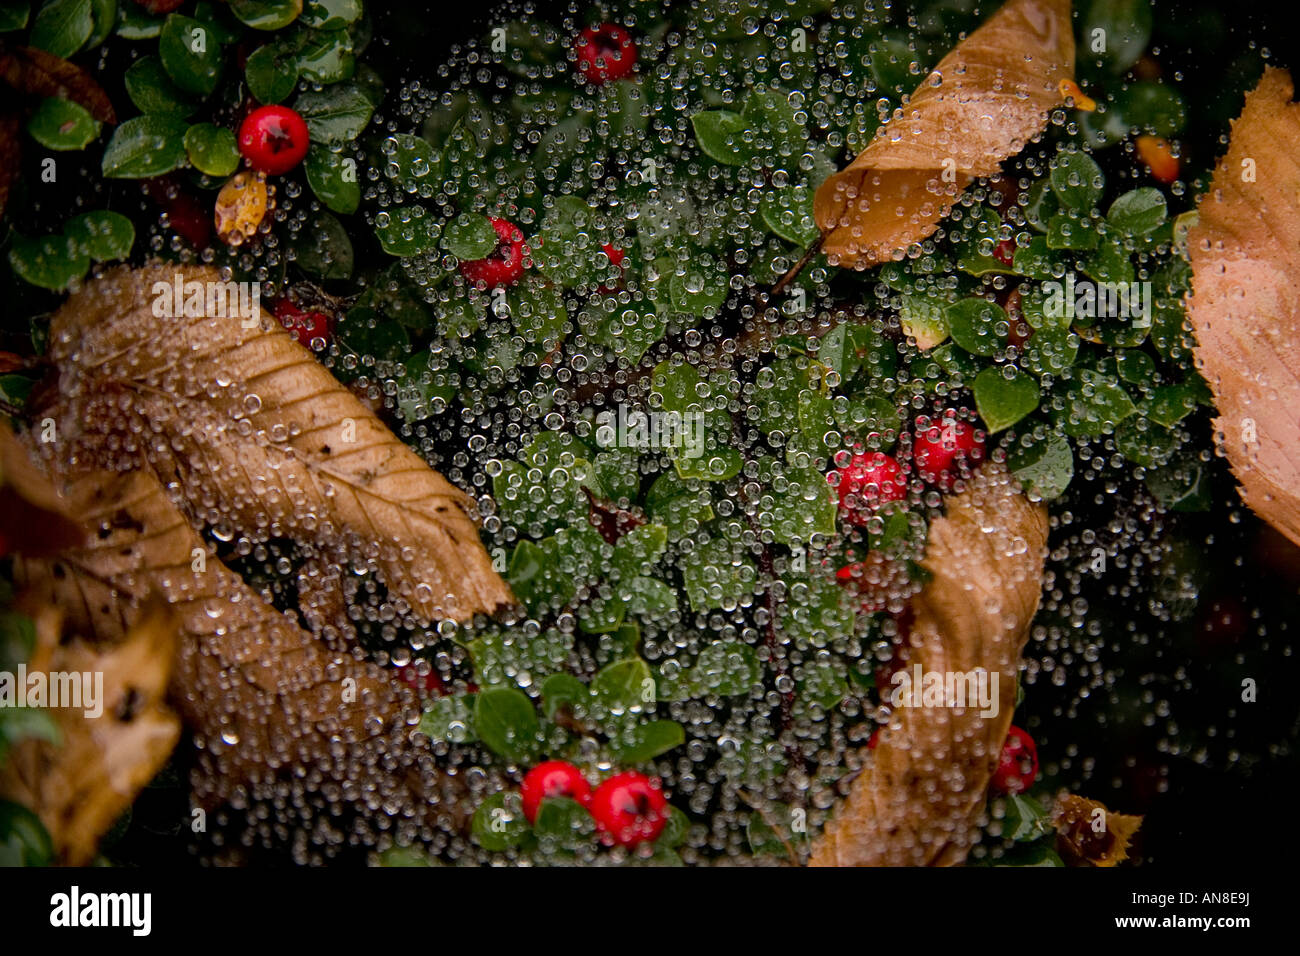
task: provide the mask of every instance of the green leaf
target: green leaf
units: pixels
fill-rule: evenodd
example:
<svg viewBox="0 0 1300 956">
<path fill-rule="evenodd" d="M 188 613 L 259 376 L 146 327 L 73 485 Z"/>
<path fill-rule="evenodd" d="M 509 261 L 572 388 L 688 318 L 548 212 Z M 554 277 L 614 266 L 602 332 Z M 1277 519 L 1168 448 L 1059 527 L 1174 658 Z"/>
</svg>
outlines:
<svg viewBox="0 0 1300 956">
<path fill-rule="evenodd" d="M 1079 337 L 1067 327 L 1044 327 L 1034 331 L 1028 341 L 1023 347 L 1024 359 L 1022 364 L 1025 370 L 1037 376 L 1057 375 L 1073 365 L 1076 360 L 1080 343 Z"/>
<path fill-rule="evenodd" d="M 477 740 L 474 722 L 474 695 L 448 695 L 436 699 L 421 717 L 418 729 L 433 741 L 460 744 L 472 743 Z"/>
<path fill-rule="evenodd" d="M 523 762 L 537 755 L 540 743 L 540 725 L 531 700 L 521 691 L 512 687 L 496 687 L 481 691 L 477 696 L 474 714 L 475 727 L 482 742 L 497 755 L 513 762 Z"/>
<path fill-rule="evenodd" d="M 442 157 L 425 139 L 409 134 L 395 134 L 384 141 L 381 147 L 386 159 L 384 171 L 397 187 L 411 193 L 416 193 L 440 187 L 444 174 L 444 165 Z"/>
<path fill-rule="evenodd" d="M 500 852 L 519 845 L 529 834 L 530 828 L 523 811 L 522 800 L 518 791 L 502 791 L 487 796 L 475 811 L 471 825 L 472 836 L 479 845 L 490 852 Z"/>
<path fill-rule="evenodd" d="M 279 103 L 293 93 L 298 83 L 299 71 L 296 51 L 284 43 L 277 41 L 261 46 L 248 56 L 245 66 L 245 77 L 249 90 L 256 99 L 265 104 Z"/>
<path fill-rule="evenodd" d="M 47 0 L 36 14 L 28 40 L 29 45 L 66 59 L 76 53 L 89 39 L 94 28 L 91 0 Z"/>
<path fill-rule="evenodd" d="M 1039 386 L 1033 379 L 1010 366 L 987 368 L 977 376 L 973 388 L 976 406 L 990 433 L 999 432 L 1015 424 L 1037 408 L 1040 400 Z M 1008 370 L 1012 372 L 1010 377 L 1006 374 Z"/>
<path fill-rule="evenodd" d="M 1075 210 L 1070 210 L 1051 217 L 1049 221 L 1046 238 L 1048 247 L 1055 250 L 1089 250 L 1097 248 L 1100 238 L 1095 221 L 1089 217 L 1081 215 Z"/>
<path fill-rule="evenodd" d="M 746 694 L 759 678 L 760 669 L 756 653 L 750 646 L 739 641 L 713 641 L 702 650 L 690 672 L 689 680 L 697 693 L 724 696 Z"/>
<path fill-rule="evenodd" d="M 1075 437 L 1100 435 L 1111 429 L 1136 412 L 1137 408 L 1115 377 L 1081 368 L 1078 372 L 1079 380 L 1068 390 L 1066 416 L 1061 424 L 1067 434 Z"/>
<path fill-rule="evenodd" d="M 1058 497 L 1064 492 L 1072 479 L 1074 471 L 1073 454 L 1069 441 L 1058 435 L 1027 448 L 1016 451 L 1008 457 L 1008 466 L 1026 489 L 1033 491 L 1046 500 Z"/>
<path fill-rule="evenodd" d="M 614 553 L 610 563 L 611 567 L 621 577 L 630 578 L 649 573 L 651 567 L 666 550 L 668 534 L 665 525 L 653 523 L 636 528 L 619 538 L 614 548 Z"/>
<path fill-rule="evenodd" d="M 744 139 L 748 126 L 746 119 L 740 114 L 725 110 L 709 110 L 694 114 L 691 118 L 692 126 L 699 146 L 706 155 L 719 163 L 738 166 L 746 164 L 754 155 L 753 146 Z"/>
<path fill-rule="evenodd" d="M 556 673 L 547 677 L 542 685 L 543 712 L 548 719 L 553 719 L 558 709 L 563 706 L 571 707 L 580 716 L 584 714 L 591 697 L 590 689 L 575 676 L 565 673 Z"/>
<path fill-rule="evenodd" d="M 1017 842 L 1029 842 L 1037 839 L 1054 830 L 1050 815 L 1036 800 L 1018 795 L 1011 795 L 1006 798 L 1006 808 L 1003 830 L 1005 836 Z"/>
<path fill-rule="evenodd" d="M 295 21 L 298 17 L 303 5 L 301 0 L 229 0 L 230 10 L 237 19 L 245 25 L 257 30 L 270 31 L 282 29 Z"/>
<path fill-rule="evenodd" d="M 1118 197 L 1111 206 L 1107 215 L 1108 224 L 1121 233 L 1128 236 L 1139 236 L 1148 235 L 1166 222 L 1167 212 L 1166 200 L 1160 190 L 1152 187 L 1142 187 L 1127 192 Z"/>
<path fill-rule="evenodd" d="M 1213 500 L 1208 466 L 1193 455 L 1182 454 L 1164 467 L 1149 470 L 1146 479 L 1147 486 L 1165 508 L 1177 512 L 1202 512 L 1210 510 Z"/>
<path fill-rule="evenodd" d="M 391 207 L 378 213 L 375 219 L 375 232 L 384 251 L 395 256 L 408 257 L 435 250 L 441 233 L 441 225 L 422 205 Z"/>
<path fill-rule="evenodd" d="M 5 710 L 0 716 L 0 766 L 4 765 L 7 754 L 13 746 L 25 740 L 40 740 L 57 746 L 62 743 L 62 733 L 48 710 L 42 707 L 23 706 Z"/>
<path fill-rule="evenodd" d="M 90 113 L 77 103 L 55 97 L 46 97 L 28 119 L 27 130 L 37 142 L 49 149 L 57 151 L 81 150 L 98 136 L 101 126 Z"/>
<path fill-rule="evenodd" d="M 1084 20 L 1080 58 L 1100 57 L 1114 74 L 1123 73 L 1136 63 L 1146 48 L 1151 36 L 1153 19 L 1149 0 L 1092 0 Z M 1091 43 L 1097 29 L 1103 31 L 1100 35 L 1105 41 L 1105 52 L 1092 53 Z"/>
<path fill-rule="evenodd" d="M 683 554 L 680 560 L 684 587 L 692 608 L 697 611 L 738 605 L 745 596 L 751 594 L 757 579 L 757 572 L 752 560 L 737 543 L 721 537 L 714 537 L 696 547 L 693 551 Z"/>
<path fill-rule="evenodd" d="M 367 96 L 353 84 L 340 84 L 318 91 L 306 91 L 299 96 L 295 103 L 295 108 L 307 123 L 311 138 L 314 142 L 337 144 L 355 139 L 370 121 L 374 108 Z"/>
<path fill-rule="evenodd" d="M 729 289 L 727 272 L 717 260 L 705 253 L 692 257 L 681 272 L 675 271 L 668 282 L 672 304 L 678 311 L 708 319 L 715 315 L 727 296 Z"/>
<path fill-rule="evenodd" d="M 155 54 L 140 58 L 124 73 L 124 82 L 127 93 L 133 104 L 143 113 L 173 113 L 179 116 L 189 116 L 198 106 L 170 80 L 160 60 Z"/>
<path fill-rule="evenodd" d="M 610 748 L 615 759 L 622 765 L 632 765 L 647 762 L 685 743 L 685 730 L 680 723 L 670 720 L 659 720 L 636 725 L 611 737 Z"/>
<path fill-rule="evenodd" d="M 533 833 L 538 839 L 540 852 L 544 855 L 558 852 L 567 856 L 580 846 L 590 842 L 595 830 L 594 820 L 588 810 L 576 801 L 565 797 L 549 797 L 542 800 L 533 827 Z"/>
<path fill-rule="evenodd" d="M 1064 207 L 1086 213 L 1091 212 L 1103 193 L 1105 178 L 1099 166 L 1087 153 L 1077 150 L 1067 150 L 1058 154 L 1052 165 L 1050 176 L 1051 189 Z"/>
<path fill-rule="evenodd" d="M 1148 468 L 1165 466 L 1181 447 L 1181 441 L 1177 433 L 1151 421 L 1144 416 L 1136 414 L 1125 419 L 1115 428 L 1115 444 L 1119 451 L 1130 461 Z"/>
<path fill-rule="evenodd" d="M 118 5 L 117 0 L 92 0 L 92 17 L 94 25 L 90 36 L 86 42 L 86 48 L 95 48 L 102 44 L 112 33 L 118 19 Z"/>
<path fill-rule="evenodd" d="M 660 835 L 656 841 L 656 847 L 676 847 L 681 845 L 688 837 L 691 825 L 688 816 L 670 804 L 666 810 L 667 821 Z"/>
<path fill-rule="evenodd" d="M 760 208 L 763 221 L 774 234 L 801 247 L 807 247 L 819 237 L 820 232 L 813 215 L 814 190 L 804 185 L 792 185 L 764 195 Z"/>
<path fill-rule="evenodd" d="M 1174 426 L 1193 410 L 1198 404 L 1195 387 L 1184 383 L 1172 385 L 1158 386 L 1151 390 L 1150 398 L 1143 410 L 1152 421 L 1167 427 Z"/>
<path fill-rule="evenodd" d="M 1018 246 L 1013 257 L 1013 266 L 1016 272 L 1027 277 L 1045 281 L 1057 278 L 1056 259 L 1045 238 L 1040 236 L 1032 239 L 1023 246 Z"/>
<path fill-rule="evenodd" d="M 484 215 L 471 213 L 463 213 L 448 223 L 443 233 L 442 247 L 460 260 L 478 260 L 486 257 L 497 247 L 499 239 L 491 221 Z"/>
<path fill-rule="evenodd" d="M 1171 86 L 1162 82 L 1138 82 L 1130 85 L 1120 96 L 1120 108 L 1128 126 L 1141 132 L 1164 137 L 1173 137 L 1178 135 L 1186 125 L 1187 111 L 1185 101 Z"/>
<path fill-rule="evenodd" d="M 362 13 L 362 0 L 306 0 L 300 22 L 310 27 L 325 30 L 339 30 L 357 21 Z"/>
<path fill-rule="evenodd" d="M 346 230 L 336 217 L 327 212 L 319 212 L 312 221 L 302 228 L 292 245 L 296 261 L 300 268 L 323 279 L 343 279 L 352 276 L 354 264 L 354 251 Z"/>
<path fill-rule="evenodd" d="M 18 803 L 0 799 L 0 867 L 37 866 L 42 867 L 49 866 L 55 861 L 52 842 L 47 831 L 35 813 Z"/>
<path fill-rule="evenodd" d="M 946 314 L 947 322 L 953 341 L 971 354 L 985 356 L 992 356 L 1005 346 L 1006 338 L 1005 330 L 1000 334 L 999 329 L 1008 330 L 1010 323 L 1008 315 L 999 305 L 986 299 L 976 297 L 962 299 L 948 307 Z"/>
<path fill-rule="evenodd" d="M 119 9 L 119 22 L 117 28 L 117 34 L 127 40 L 140 40 L 157 38 L 160 34 L 163 22 L 163 18 L 153 16 L 133 2 L 124 2 Z"/>
<path fill-rule="evenodd" d="M 240 164 L 240 155 L 235 136 L 231 130 L 208 123 L 192 125 L 186 132 L 183 141 L 190 163 L 202 173 L 216 177 L 225 177 L 233 174 Z"/>
<path fill-rule="evenodd" d="M 616 715 L 632 712 L 645 712 L 653 710 L 656 699 L 655 686 L 648 664 L 640 658 L 631 658 L 615 662 L 601 669 L 592 680 L 590 687 L 596 701 L 607 711 Z"/>
<path fill-rule="evenodd" d="M 357 176 L 357 164 L 355 158 L 315 142 L 310 148 L 304 164 L 308 182 L 314 194 L 332 211 L 347 215 L 356 211 L 360 200 L 360 187 Z"/>
<path fill-rule="evenodd" d="M 1035 181 L 1028 190 L 1026 203 L 1023 210 L 1027 222 L 1039 231 L 1045 232 L 1049 219 L 1061 209 L 1051 186 L 1050 178 L 1045 177 Z"/>
<path fill-rule="evenodd" d="M 30 16 L 31 6 L 30 0 L 6 0 L 0 3 L 0 32 L 8 32 L 20 29 L 26 26 Z"/>
<path fill-rule="evenodd" d="M 549 279 L 566 287 L 576 286 L 595 273 L 599 244 L 596 240 L 595 212 L 585 200 L 574 196 L 563 196 L 556 199 L 543 217 L 532 252 L 537 269 Z"/>
<path fill-rule="evenodd" d="M 130 119 L 119 125 L 105 148 L 101 163 L 103 175 L 110 178 L 147 178 L 157 176 L 182 166 L 187 162 L 184 139 L 188 124 L 178 116 L 163 114 L 148 114 Z"/>
<path fill-rule="evenodd" d="M 14 271 L 26 282 L 49 290 L 60 291 L 66 288 L 74 281 L 84 276 L 90 265 L 89 257 L 78 250 L 73 242 L 64 235 L 49 235 L 29 239 L 14 232 L 9 253 L 9 262 Z"/>
<path fill-rule="evenodd" d="M 170 14 L 164 24 L 159 39 L 159 54 L 164 68 L 175 84 L 186 93 L 206 97 L 214 91 L 221 76 L 223 63 L 222 50 L 217 34 L 209 24 L 178 14 Z"/>
<path fill-rule="evenodd" d="M 310 82 L 322 85 L 334 84 L 352 78 L 356 70 L 356 61 L 350 34 L 344 30 L 331 31 L 308 31 L 303 34 L 297 51 L 296 60 L 299 73 Z"/>
<path fill-rule="evenodd" d="M 1115 357 L 1117 371 L 1123 380 L 1132 384 L 1143 385 L 1149 385 L 1155 377 L 1155 365 L 1151 357 L 1145 353 L 1134 349 L 1129 349 L 1118 352 Z"/>
<path fill-rule="evenodd" d="M 99 210 L 81 214 L 75 217 L 65 226 L 64 233 L 70 239 L 77 254 L 88 256 L 97 263 L 128 258 L 134 242 L 135 232 L 133 222 L 125 216 L 108 210 Z"/>
<path fill-rule="evenodd" d="M 773 167 L 791 169 L 808 148 L 808 135 L 790 103 L 789 94 L 779 90 L 754 89 L 749 93 L 742 111 L 742 118 L 748 129 L 753 131 L 755 152 L 763 153 Z"/>
<path fill-rule="evenodd" d="M 760 527 L 771 529 L 777 541 L 791 547 L 807 543 L 816 535 L 829 536 L 835 534 L 838 502 L 835 494 L 824 475 L 814 469 L 790 469 L 774 484 L 769 492 L 773 500 L 772 510 L 759 515 Z"/>
</svg>

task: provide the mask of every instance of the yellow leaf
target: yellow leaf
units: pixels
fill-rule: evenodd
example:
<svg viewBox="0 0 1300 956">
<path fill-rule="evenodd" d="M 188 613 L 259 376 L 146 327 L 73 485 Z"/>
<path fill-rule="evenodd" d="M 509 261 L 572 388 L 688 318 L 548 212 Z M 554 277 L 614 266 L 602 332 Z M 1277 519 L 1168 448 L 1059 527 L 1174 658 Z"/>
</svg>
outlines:
<svg viewBox="0 0 1300 956">
<path fill-rule="evenodd" d="M 1112 813 L 1100 802 L 1069 794 L 1061 794 L 1053 808 L 1052 819 L 1057 831 L 1057 850 L 1067 865 L 1082 866 L 1112 867 L 1127 859 L 1130 843 L 1142 823 L 1143 816 Z"/>
<path fill-rule="evenodd" d="M 1011 0 L 948 54 L 868 146 L 848 167 L 825 180 L 816 193 L 813 214 L 823 234 L 822 249 L 832 264 L 863 269 L 886 260 L 929 235 L 972 179 L 998 173 L 1001 161 L 1018 153 L 1045 128 L 1051 110 L 1062 104 L 1061 82 L 1073 81 L 1074 47 L 1070 0 Z"/>
<path fill-rule="evenodd" d="M 1300 147 L 1300 104 L 1292 102 L 1294 87 L 1288 72 L 1270 67 L 1246 101 L 1241 116 L 1233 123 L 1228 151 L 1218 165 L 1187 238 L 1193 277 L 1188 316 L 1197 341 L 1196 360 L 1213 392 L 1219 414 L 1215 424 L 1220 443 L 1241 486 L 1241 497 L 1259 516 L 1300 545 L 1300 397 L 1300 269 L 1295 251 L 1300 247 L 1300 172 L 1294 159 Z"/>
<path fill-rule="evenodd" d="M 270 206 L 270 194 L 264 173 L 246 169 L 232 176 L 219 191 L 215 208 L 215 225 L 219 237 L 229 245 L 238 245 L 255 236 Z"/>
<path fill-rule="evenodd" d="M 979 707 L 898 706 L 874 750 L 862 753 L 866 763 L 847 797 L 814 845 L 810 866 L 952 865 L 961 863 L 978 833 L 977 824 L 1013 713 L 1017 667 L 1039 600 L 1047 534 L 1046 509 L 1028 501 L 1002 466 L 987 464 L 973 475 L 968 490 L 947 500 L 947 513 L 931 525 L 923 567 L 933 576 L 912 601 L 913 618 L 904 665 L 931 673 L 969 673 L 979 668 L 998 676 L 997 714 L 981 717 Z"/>
<path fill-rule="evenodd" d="M 175 622 L 166 604 L 156 599 L 144 606 L 136 624 L 108 644 L 89 644 L 79 638 L 64 641 L 64 615 L 58 605 L 25 596 L 22 609 L 29 611 L 36 625 L 37 643 L 27 672 L 102 675 L 102 688 L 94 707 L 102 713 L 87 715 L 87 707 L 59 707 L 49 711 L 60 731 L 59 744 L 27 739 L 15 746 L 0 776 L 0 794 L 32 808 L 49 832 L 59 863 L 81 866 L 93 861 L 99 840 L 167 761 L 180 736 L 180 721 L 164 701 L 178 641 Z"/>
</svg>

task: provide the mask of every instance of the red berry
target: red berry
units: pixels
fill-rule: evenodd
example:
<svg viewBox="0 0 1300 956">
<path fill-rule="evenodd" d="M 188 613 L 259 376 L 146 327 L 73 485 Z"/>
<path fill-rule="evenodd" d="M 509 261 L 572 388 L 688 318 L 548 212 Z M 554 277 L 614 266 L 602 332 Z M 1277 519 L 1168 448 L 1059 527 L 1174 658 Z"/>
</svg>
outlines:
<svg viewBox="0 0 1300 956">
<path fill-rule="evenodd" d="M 554 760 L 542 763 L 532 768 L 526 775 L 520 787 L 524 814 L 530 824 L 535 822 L 542 799 L 566 796 L 585 806 L 591 798 L 591 789 L 585 778 L 577 767 L 565 761 Z"/>
<path fill-rule="evenodd" d="M 871 734 L 867 743 L 867 749 L 874 750 L 878 745 L 881 732 L 881 728 L 876 728 Z"/>
<path fill-rule="evenodd" d="M 421 674 L 416 664 L 412 663 L 407 665 L 398 665 L 397 672 L 399 679 L 416 691 L 417 695 L 422 697 L 441 696 L 444 691 L 444 686 L 438 673 L 431 668 L 425 673 Z"/>
<path fill-rule="evenodd" d="M 524 269 L 524 260 L 527 251 L 522 231 L 517 226 L 505 219 L 493 218 L 492 223 L 500 241 L 496 249 L 484 259 L 460 262 L 460 269 L 465 278 L 472 282 L 489 288 L 512 285 L 522 276 Z"/>
<path fill-rule="evenodd" d="M 1009 729 L 1007 737 L 1003 745 L 998 764 L 992 779 L 992 786 L 1000 793 L 1010 795 L 1021 793 L 1033 783 L 1038 774 L 1038 761 L 1035 742 L 1025 731 L 1013 725 Z"/>
<path fill-rule="evenodd" d="M 1009 267 L 1013 265 L 1014 260 L 1015 244 L 1010 240 L 1001 240 L 994 248 L 993 256 L 1000 262 Z"/>
<path fill-rule="evenodd" d="M 183 5 L 184 0 L 136 0 L 137 5 L 141 6 L 148 13 L 155 16 L 164 15 L 173 12 Z"/>
<path fill-rule="evenodd" d="M 637 47 L 628 32 L 617 25 L 606 23 L 598 26 L 585 28 L 579 35 L 574 45 L 577 56 L 577 67 L 590 83 L 601 84 L 609 80 L 619 79 L 631 73 L 637 61 Z"/>
<path fill-rule="evenodd" d="M 871 511 L 886 503 L 903 499 L 907 494 L 907 484 L 901 467 L 893 457 L 881 452 L 854 454 L 849 463 L 828 475 L 828 480 L 837 487 L 840 503 L 852 523 L 865 524 Z"/>
<path fill-rule="evenodd" d="M 917 471 L 923 479 L 946 489 L 951 487 L 960 462 L 964 461 L 973 466 L 985 458 L 985 446 L 984 439 L 969 422 L 946 416 L 941 421 L 925 426 L 926 420 L 922 420 L 913 448 L 913 462 Z"/>
<path fill-rule="evenodd" d="M 609 243 L 602 244 L 602 250 L 606 255 L 610 262 L 615 267 L 622 268 L 626 254 L 623 250 L 616 247 Z"/>
<path fill-rule="evenodd" d="M 296 167 L 306 156 L 309 145 L 309 130 L 303 118 L 294 110 L 279 105 L 267 105 L 253 110 L 242 122 L 239 133 L 239 148 L 241 153 L 255 169 L 274 175 L 282 174 Z"/>
<path fill-rule="evenodd" d="M 627 771 L 608 778 L 599 785 L 592 796 L 589 808 L 605 842 L 626 846 L 632 846 L 642 842 L 655 840 L 665 827 L 668 817 L 667 802 L 657 782 L 636 771 Z"/>
<path fill-rule="evenodd" d="M 323 347 L 320 343 L 327 342 L 330 335 L 330 318 L 325 312 L 299 309 L 289 298 L 281 298 L 274 306 L 273 312 L 284 327 L 295 334 L 300 344 L 309 349 Z"/>
</svg>

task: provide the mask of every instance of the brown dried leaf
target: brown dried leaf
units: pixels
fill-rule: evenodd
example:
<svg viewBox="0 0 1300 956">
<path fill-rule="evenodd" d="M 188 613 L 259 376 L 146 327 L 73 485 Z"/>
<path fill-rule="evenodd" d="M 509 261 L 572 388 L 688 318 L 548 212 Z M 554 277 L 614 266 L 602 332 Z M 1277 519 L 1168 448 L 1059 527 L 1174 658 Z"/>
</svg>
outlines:
<svg viewBox="0 0 1300 956">
<path fill-rule="evenodd" d="M 1139 815 L 1128 815 L 1111 812 L 1099 802 L 1071 794 L 1061 794 L 1053 808 L 1052 819 L 1057 831 L 1057 849 L 1064 862 L 1073 866 L 1113 867 L 1127 858 L 1129 846 L 1144 818 Z"/>
<path fill-rule="evenodd" d="M 94 859 L 99 840 L 167 761 L 180 736 L 180 721 L 164 701 L 177 645 L 176 623 L 167 605 L 156 598 L 140 610 L 137 623 L 110 645 L 94 646 L 79 639 L 63 642 L 64 612 L 55 604 L 31 600 L 28 595 L 22 604 L 36 623 L 37 644 L 27 671 L 102 674 L 102 714 L 88 717 L 85 708 L 52 708 L 50 712 L 61 732 L 60 744 L 27 739 L 15 747 L 0 776 L 0 794 L 33 808 L 49 833 L 60 864 L 87 865 Z"/>
<path fill-rule="evenodd" d="M 977 820 L 984 807 L 988 785 L 1011 722 L 1017 667 L 1039 600 L 1047 534 L 1046 510 L 1023 497 L 1004 468 L 987 464 L 973 475 L 967 491 L 947 499 L 947 513 L 932 524 L 923 565 L 933 576 L 913 601 L 914 620 L 908 644 L 907 667 L 921 666 L 924 672 L 968 672 L 981 668 L 999 675 L 998 713 L 981 718 L 978 708 L 898 707 L 847 798 L 814 845 L 810 866 L 950 865 L 962 863 L 977 833 Z"/>
<path fill-rule="evenodd" d="M 154 315 L 155 287 L 170 299 L 175 275 L 213 290 L 221 276 L 212 268 L 155 266 L 138 270 L 118 269 L 73 295 L 51 320 L 51 356 L 60 368 L 66 399 L 57 416 L 59 432 L 85 458 L 113 471 L 145 465 L 165 484 L 175 483 L 192 509 L 189 516 L 229 525 L 255 537 L 288 536 L 314 545 L 340 564 L 350 559 L 374 562 L 394 599 L 402 598 L 422 623 L 449 617 L 459 620 L 515 603 L 509 589 L 493 569 L 470 516 L 473 500 L 441 477 L 392 433 L 273 318 L 259 312 L 255 328 L 245 328 L 241 316 L 161 318 Z"/>
<path fill-rule="evenodd" d="M 0 79 L 21 92 L 40 97 L 60 97 L 81 105 L 98 121 L 114 125 L 117 121 L 115 111 L 107 94 L 88 72 L 75 64 L 42 50 L 31 47 L 15 47 L 0 53 Z"/>
<path fill-rule="evenodd" d="M 1216 168 L 1212 183 L 1200 204 L 1198 222 L 1187 234 L 1193 278 L 1188 314 L 1197 340 L 1196 359 L 1216 398 L 1218 438 L 1240 483 L 1242 498 L 1259 516 L 1300 545 L 1300 272 L 1295 251 L 1300 247 L 1300 172 L 1294 158 L 1300 147 L 1300 105 L 1292 101 L 1294 87 L 1288 72 L 1270 67 L 1246 100 L 1241 116 L 1233 123 L 1228 151 Z"/>
<path fill-rule="evenodd" d="M 948 54 L 902 107 L 902 115 L 886 123 L 873 141 L 848 167 L 827 179 L 815 193 L 814 214 L 823 235 L 822 249 L 832 264 L 863 269 L 883 261 L 930 234 L 971 180 L 997 173 L 1002 160 L 1017 153 L 1045 128 L 1050 111 L 1063 103 L 1061 82 L 1073 79 L 1075 49 L 1069 0 L 1011 0 Z"/>
<path fill-rule="evenodd" d="M 27 451 L 17 440 L 7 419 L 0 418 L 0 539 L 7 549 L 13 546 L 30 555 L 52 554 L 82 540 L 82 530 L 68 512 L 66 503 L 60 498 L 48 479 L 34 464 Z"/>
<path fill-rule="evenodd" d="M 83 544 L 54 559 L 19 561 L 16 575 L 37 599 L 67 610 L 70 627 L 101 642 L 118 642 L 139 622 L 146 597 L 156 591 L 166 596 L 181 632 L 172 697 L 195 736 L 203 775 L 197 782 L 196 800 L 206 807 L 241 793 L 266 796 L 285 778 L 319 784 L 322 778 L 343 786 L 365 782 L 363 799 L 400 807 L 413 819 L 435 804 L 446 811 L 452 801 L 437 802 L 439 779 L 419 762 L 424 748 L 410 738 L 418 713 L 412 695 L 375 665 L 360 663 L 342 651 L 334 651 L 267 603 L 216 558 L 153 476 L 146 471 L 117 474 L 70 465 L 51 457 L 69 503 L 89 531 Z"/>
</svg>

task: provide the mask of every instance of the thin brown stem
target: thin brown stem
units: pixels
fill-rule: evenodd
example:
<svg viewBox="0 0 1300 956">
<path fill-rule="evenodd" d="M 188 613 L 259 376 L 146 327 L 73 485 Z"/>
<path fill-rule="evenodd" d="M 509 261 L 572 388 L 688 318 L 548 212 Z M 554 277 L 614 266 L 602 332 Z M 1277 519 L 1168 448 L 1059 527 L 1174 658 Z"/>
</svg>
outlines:
<svg viewBox="0 0 1300 956">
<path fill-rule="evenodd" d="M 819 236 L 809 247 L 799 261 L 779 279 L 772 289 L 770 295 L 774 297 L 780 294 L 802 271 L 820 250 L 825 236 Z"/>
</svg>

